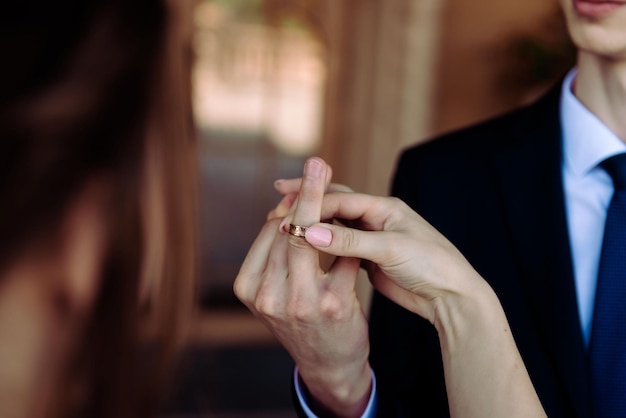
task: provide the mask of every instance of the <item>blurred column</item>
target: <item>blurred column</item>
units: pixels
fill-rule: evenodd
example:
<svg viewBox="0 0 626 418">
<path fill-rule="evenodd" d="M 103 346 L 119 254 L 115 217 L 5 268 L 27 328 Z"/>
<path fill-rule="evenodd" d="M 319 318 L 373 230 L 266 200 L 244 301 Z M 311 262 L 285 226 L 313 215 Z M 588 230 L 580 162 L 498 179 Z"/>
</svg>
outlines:
<svg viewBox="0 0 626 418">
<path fill-rule="evenodd" d="M 400 150 L 428 136 L 431 128 L 433 91 L 441 8 L 444 0 L 327 0 L 313 3 L 321 23 L 321 35 L 328 48 L 328 79 L 325 101 L 323 135 L 320 153 L 334 168 L 334 181 L 346 184 L 357 191 L 381 195 L 389 194 L 390 178 Z M 367 313 L 371 297 L 371 284 L 362 276 L 357 283 L 357 293 Z"/>
<path fill-rule="evenodd" d="M 347 0 L 335 1 L 327 0 L 322 16 L 329 52 L 329 68 L 325 107 L 324 134 L 321 155 L 331 163 L 335 171 L 335 180 L 349 185 L 358 191 L 383 195 L 388 194 L 390 176 L 400 149 L 426 136 L 430 131 L 432 91 L 442 0 Z"/>
</svg>

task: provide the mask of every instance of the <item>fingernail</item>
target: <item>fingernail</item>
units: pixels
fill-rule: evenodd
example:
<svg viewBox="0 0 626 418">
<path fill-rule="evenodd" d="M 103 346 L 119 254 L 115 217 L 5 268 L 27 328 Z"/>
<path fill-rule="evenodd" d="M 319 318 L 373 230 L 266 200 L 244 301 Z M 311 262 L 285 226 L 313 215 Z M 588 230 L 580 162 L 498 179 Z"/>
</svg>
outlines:
<svg viewBox="0 0 626 418">
<path fill-rule="evenodd" d="M 321 177 L 323 167 L 321 162 L 317 159 L 309 159 L 306 163 L 304 169 L 304 175 L 308 177 L 314 178 L 318 178 Z"/>
<path fill-rule="evenodd" d="M 280 184 L 285 180 L 283 179 L 280 179 L 276 180 L 273 184 L 274 188 L 278 188 Z"/>
<path fill-rule="evenodd" d="M 324 227 L 318 226 L 312 226 L 307 229 L 306 234 L 306 240 L 310 243 L 314 245 L 319 246 L 326 247 L 330 245 L 332 241 L 332 231 Z"/>
</svg>

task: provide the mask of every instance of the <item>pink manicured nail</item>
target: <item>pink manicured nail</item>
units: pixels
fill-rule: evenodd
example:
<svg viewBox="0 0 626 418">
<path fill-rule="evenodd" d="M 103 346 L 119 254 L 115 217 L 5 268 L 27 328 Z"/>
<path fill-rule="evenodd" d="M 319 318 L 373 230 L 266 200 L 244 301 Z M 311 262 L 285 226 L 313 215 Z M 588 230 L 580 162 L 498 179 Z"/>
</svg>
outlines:
<svg viewBox="0 0 626 418">
<path fill-rule="evenodd" d="M 312 226 L 307 229 L 306 234 L 306 240 L 310 243 L 317 246 L 326 247 L 330 245 L 332 241 L 332 231 L 324 227 L 318 226 Z"/>
<path fill-rule="evenodd" d="M 319 160 L 315 159 L 310 159 L 305 163 L 304 174 L 305 176 L 313 178 L 318 178 L 321 176 L 323 167 L 321 162 Z"/>
</svg>

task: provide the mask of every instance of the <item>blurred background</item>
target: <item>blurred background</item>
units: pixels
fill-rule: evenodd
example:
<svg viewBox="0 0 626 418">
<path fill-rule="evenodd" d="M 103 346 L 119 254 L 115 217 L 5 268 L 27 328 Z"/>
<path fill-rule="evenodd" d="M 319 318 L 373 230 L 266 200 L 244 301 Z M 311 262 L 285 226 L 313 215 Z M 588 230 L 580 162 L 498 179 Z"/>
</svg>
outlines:
<svg viewBox="0 0 626 418">
<path fill-rule="evenodd" d="M 320 155 L 333 166 L 336 180 L 362 192 L 386 195 L 397 156 L 404 147 L 427 140 L 436 135 L 509 110 L 538 97 L 573 65 L 574 51 L 568 39 L 556 0 L 179 0 L 176 5 L 192 77 L 190 88 L 199 140 L 201 191 L 201 253 L 198 289 L 200 308 L 192 324 L 191 343 L 183 356 L 172 385 L 174 390 L 166 417 L 293 417 L 290 383 L 293 363 L 271 334 L 233 297 L 232 283 L 248 249 L 272 207 L 280 200 L 272 185 L 275 179 L 299 176 L 306 156 Z M 366 280 L 359 280 L 359 294 L 367 310 L 371 290 Z"/>
</svg>

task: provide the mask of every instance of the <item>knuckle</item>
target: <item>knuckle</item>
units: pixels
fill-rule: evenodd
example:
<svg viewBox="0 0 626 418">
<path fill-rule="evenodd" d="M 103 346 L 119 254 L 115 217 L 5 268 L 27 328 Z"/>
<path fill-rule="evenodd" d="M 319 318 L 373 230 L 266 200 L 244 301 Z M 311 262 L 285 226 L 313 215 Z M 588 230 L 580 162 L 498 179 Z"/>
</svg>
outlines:
<svg viewBox="0 0 626 418">
<path fill-rule="evenodd" d="M 233 284 L 233 291 L 235 295 L 239 300 L 243 302 L 248 300 L 249 296 L 247 291 L 249 287 L 246 279 L 244 275 L 238 275 L 235 280 Z"/>
<path fill-rule="evenodd" d="M 356 247 L 358 244 L 358 240 L 354 230 L 347 228 L 349 229 L 344 229 L 343 232 L 342 236 L 341 243 L 342 250 L 347 251 L 351 249 Z"/>
<path fill-rule="evenodd" d="M 266 283 L 260 286 L 256 293 L 254 300 L 254 306 L 259 315 L 275 322 L 283 322 L 288 318 L 285 306 L 286 305 L 285 300 L 284 293 L 281 289 Z"/>
<path fill-rule="evenodd" d="M 262 295 L 258 295 L 254 302 L 254 307 L 257 312 L 264 317 L 271 318 L 277 318 L 279 315 L 277 308 L 277 304 L 273 297 L 269 297 L 265 294 L 260 294 Z"/>
<path fill-rule="evenodd" d="M 310 303 L 304 303 L 299 299 L 294 299 L 289 301 L 286 308 L 286 316 L 292 320 L 298 323 L 310 323 L 315 322 L 317 316 L 315 312 Z"/>
<path fill-rule="evenodd" d="M 344 317 L 344 309 L 343 305 L 340 300 L 332 295 L 328 295 L 321 299 L 320 304 L 320 313 L 323 318 L 333 321 L 341 321 Z"/>
<path fill-rule="evenodd" d="M 335 322 L 343 320 L 346 315 L 346 310 L 340 299 L 330 293 L 315 301 L 301 298 L 291 300 L 286 307 L 286 316 L 289 320 L 299 324 L 311 324 L 323 322 Z"/>
</svg>

